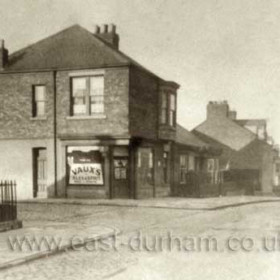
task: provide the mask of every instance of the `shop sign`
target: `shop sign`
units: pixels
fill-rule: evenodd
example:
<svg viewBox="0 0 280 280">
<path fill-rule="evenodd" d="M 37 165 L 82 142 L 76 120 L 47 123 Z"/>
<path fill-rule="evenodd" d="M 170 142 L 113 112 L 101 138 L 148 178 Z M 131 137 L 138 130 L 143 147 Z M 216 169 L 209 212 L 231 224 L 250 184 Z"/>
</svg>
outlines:
<svg viewBox="0 0 280 280">
<path fill-rule="evenodd" d="M 94 151 L 86 152 L 78 151 L 74 151 L 68 155 L 67 159 L 69 168 L 69 185 L 104 185 L 103 172 L 102 163 L 102 159 L 101 155 L 99 151 Z"/>
</svg>

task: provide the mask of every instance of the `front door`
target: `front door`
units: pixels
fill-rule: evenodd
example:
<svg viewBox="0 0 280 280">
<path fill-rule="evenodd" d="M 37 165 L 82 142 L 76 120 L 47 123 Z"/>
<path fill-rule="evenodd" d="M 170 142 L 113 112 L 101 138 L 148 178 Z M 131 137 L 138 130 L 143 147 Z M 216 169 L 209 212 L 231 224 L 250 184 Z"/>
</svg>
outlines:
<svg viewBox="0 0 280 280">
<path fill-rule="evenodd" d="M 112 182 L 113 188 L 113 197 L 116 198 L 129 198 L 129 162 L 128 157 L 113 157 L 113 172 L 112 176 L 113 176 Z"/>
<path fill-rule="evenodd" d="M 34 149 L 34 189 L 33 191 L 34 197 L 47 197 L 47 153 L 46 155 L 47 150 L 44 148 Z"/>
</svg>

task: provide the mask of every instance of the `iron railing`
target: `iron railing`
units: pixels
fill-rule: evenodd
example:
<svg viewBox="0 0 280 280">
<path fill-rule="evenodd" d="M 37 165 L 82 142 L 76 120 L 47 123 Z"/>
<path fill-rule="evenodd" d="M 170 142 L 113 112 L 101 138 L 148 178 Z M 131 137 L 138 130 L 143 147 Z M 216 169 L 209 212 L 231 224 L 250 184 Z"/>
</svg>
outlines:
<svg viewBox="0 0 280 280">
<path fill-rule="evenodd" d="M 17 201 L 16 186 L 16 182 L 14 181 L 0 181 L 0 222 L 12 221 L 17 219 Z"/>
</svg>

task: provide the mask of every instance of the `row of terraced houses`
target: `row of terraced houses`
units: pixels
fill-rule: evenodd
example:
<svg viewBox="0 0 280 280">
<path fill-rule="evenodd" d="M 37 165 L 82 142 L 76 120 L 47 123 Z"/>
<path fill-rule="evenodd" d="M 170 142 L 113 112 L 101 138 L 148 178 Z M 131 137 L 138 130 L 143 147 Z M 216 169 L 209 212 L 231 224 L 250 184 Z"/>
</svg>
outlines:
<svg viewBox="0 0 280 280">
<path fill-rule="evenodd" d="M 2 40 L 0 52 L 0 157 L 1 161 L 0 178 L 4 180 L 10 178 L 17 181 L 19 199 L 55 197 L 99 198 L 141 198 L 171 196 L 201 196 L 226 194 L 222 189 L 227 183 L 226 171 L 232 170 L 234 174 L 253 174 L 253 193 L 273 193 L 273 185 L 278 184 L 279 165 L 277 152 L 268 140 L 265 120 L 239 120 L 226 102 L 208 102 L 206 121 L 191 132 L 177 124 L 177 91 L 179 86 L 176 82 L 164 80 L 142 66 L 119 50 L 119 36 L 116 31 L 116 25 L 98 25 L 90 32 L 77 24 L 10 55 Z"/>
</svg>

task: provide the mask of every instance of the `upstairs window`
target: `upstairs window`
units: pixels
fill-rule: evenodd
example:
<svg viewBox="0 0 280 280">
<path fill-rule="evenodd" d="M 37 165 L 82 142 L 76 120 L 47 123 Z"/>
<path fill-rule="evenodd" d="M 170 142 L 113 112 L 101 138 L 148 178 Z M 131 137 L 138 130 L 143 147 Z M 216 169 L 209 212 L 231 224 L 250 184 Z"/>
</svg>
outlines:
<svg viewBox="0 0 280 280">
<path fill-rule="evenodd" d="M 86 115 L 87 113 L 87 101 L 86 103 L 87 95 L 87 86 L 86 82 L 87 82 L 86 78 L 73 78 L 72 82 L 73 96 L 73 114 L 76 115 Z"/>
<path fill-rule="evenodd" d="M 98 76 L 94 77 L 91 77 L 90 80 L 90 112 L 93 113 L 104 113 L 104 80 L 103 76 Z"/>
<path fill-rule="evenodd" d="M 78 77 L 72 78 L 72 114 L 76 116 L 82 115 L 91 115 L 100 113 L 104 113 L 104 76 L 91 76 L 87 77 Z"/>
<path fill-rule="evenodd" d="M 166 92 L 163 92 L 162 95 L 162 101 L 161 116 L 161 122 L 162 124 L 166 124 L 167 123 L 167 119 L 168 105 L 168 96 Z"/>
<path fill-rule="evenodd" d="M 176 123 L 176 98 L 175 94 L 170 93 L 167 91 L 163 91 L 162 93 L 161 112 L 161 123 L 163 124 L 167 124 L 171 126 L 175 127 Z"/>
<path fill-rule="evenodd" d="M 42 117 L 46 115 L 46 87 L 43 85 L 36 85 L 34 86 L 33 87 L 33 117 Z"/>
<path fill-rule="evenodd" d="M 171 126 L 175 126 L 176 122 L 176 101 L 175 96 L 174 94 L 170 94 L 170 100 L 169 117 L 169 125 Z"/>
</svg>

